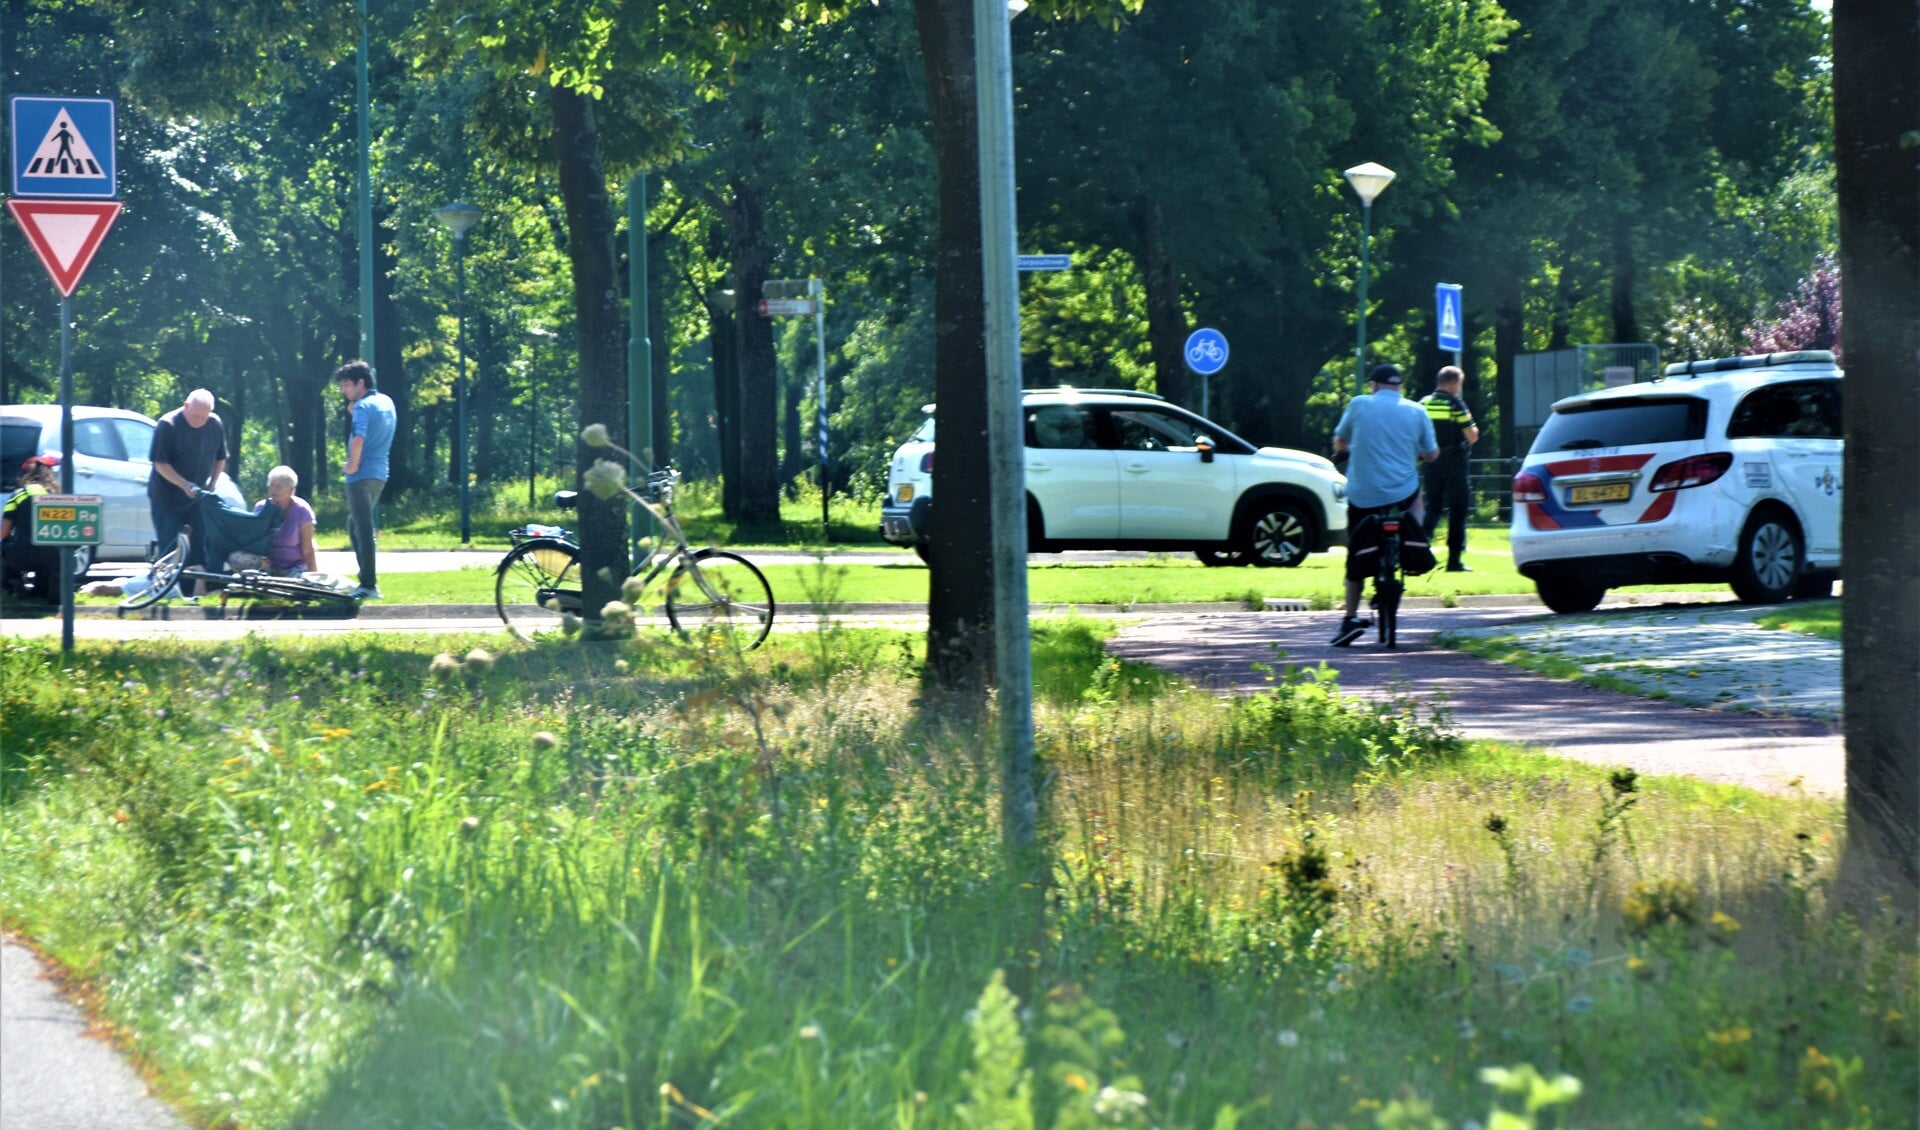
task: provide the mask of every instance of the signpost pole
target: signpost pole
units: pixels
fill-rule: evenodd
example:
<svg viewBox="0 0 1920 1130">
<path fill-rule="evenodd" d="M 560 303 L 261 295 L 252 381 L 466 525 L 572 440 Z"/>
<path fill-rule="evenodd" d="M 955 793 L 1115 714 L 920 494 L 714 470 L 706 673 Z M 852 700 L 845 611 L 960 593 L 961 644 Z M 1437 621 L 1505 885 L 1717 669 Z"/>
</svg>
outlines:
<svg viewBox="0 0 1920 1130">
<path fill-rule="evenodd" d="M 831 542 L 829 519 L 829 494 L 828 417 L 826 371 L 826 357 L 824 343 L 824 291 L 822 279 L 809 278 L 809 294 L 814 302 L 814 318 L 817 364 L 817 407 L 819 462 L 819 483 L 821 494 L 822 532 L 823 541 Z"/>
<path fill-rule="evenodd" d="M 70 495 L 74 489 L 73 430 L 72 315 L 70 294 L 62 294 L 60 304 L 61 341 L 60 346 L 60 387 L 62 459 L 60 472 L 62 493 Z M 59 557 L 60 593 L 62 612 L 62 655 L 72 654 L 74 645 L 74 622 L 73 547 L 62 546 Z"/>
</svg>

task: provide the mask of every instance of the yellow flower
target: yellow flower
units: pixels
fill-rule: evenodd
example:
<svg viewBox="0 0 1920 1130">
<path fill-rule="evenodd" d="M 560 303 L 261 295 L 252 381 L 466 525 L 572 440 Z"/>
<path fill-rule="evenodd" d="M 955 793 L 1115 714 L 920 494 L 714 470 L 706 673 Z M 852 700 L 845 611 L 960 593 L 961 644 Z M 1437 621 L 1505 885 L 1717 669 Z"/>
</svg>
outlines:
<svg viewBox="0 0 1920 1130">
<path fill-rule="evenodd" d="M 1832 1062 L 1830 1058 L 1819 1051 L 1816 1046 L 1808 1045 L 1800 1067 L 1805 1071 L 1817 1071 L 1830 1066 Z"/>
<path fill-rule="evenodd" d="M 1076 1090 L 1083 1092 L 1090 1090 L 1090 1082 L 1082 1075 L 1076 1072 L 1068 1072 L 1064 1078 L 1065 1083 Z"/>
</svg>

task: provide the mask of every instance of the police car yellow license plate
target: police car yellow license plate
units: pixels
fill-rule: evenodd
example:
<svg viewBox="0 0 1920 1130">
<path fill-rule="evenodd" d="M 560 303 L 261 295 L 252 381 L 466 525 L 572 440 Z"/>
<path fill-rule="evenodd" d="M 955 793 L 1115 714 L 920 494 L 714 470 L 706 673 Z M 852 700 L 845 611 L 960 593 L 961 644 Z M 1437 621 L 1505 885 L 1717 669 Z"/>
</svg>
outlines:
<svg viewBox="0 0 1920 1130">
<path fill-rule="evenodd" d="M 1598 503 L 1618 502 L 1627 500 L 1631 494 L 1631 485 L 1625 482 L 1572 487 L 1569 491 L 1568 497 L 1569 504 L 1576 505 Z"/>
</svg>

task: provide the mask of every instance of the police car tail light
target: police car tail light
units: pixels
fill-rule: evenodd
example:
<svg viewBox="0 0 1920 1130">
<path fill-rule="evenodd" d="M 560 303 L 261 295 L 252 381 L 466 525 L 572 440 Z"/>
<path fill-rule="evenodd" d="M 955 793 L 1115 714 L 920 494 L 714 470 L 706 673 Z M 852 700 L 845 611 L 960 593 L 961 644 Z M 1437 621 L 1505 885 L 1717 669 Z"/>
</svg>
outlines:
<svg viewBox="0 0 1920 1130">
<path fill-rule="evenodd" d="M 1693 456 L 1664 465 L 1655 474 L 1648 488 L 1651 492 L 1672 491 L 1709 484 L 1721 477 L 1732 466 L 1733 454 L 1724 452 Z"/>
<path fill-rule="evenodd" d="M 1528 471 L 1516 475 L 1512 481 L 1512 500 L 1513 504 L 1542 503 L 1547 502 L 1547 494 L 1544 481 L 1538 476 Z"/>
</svg>

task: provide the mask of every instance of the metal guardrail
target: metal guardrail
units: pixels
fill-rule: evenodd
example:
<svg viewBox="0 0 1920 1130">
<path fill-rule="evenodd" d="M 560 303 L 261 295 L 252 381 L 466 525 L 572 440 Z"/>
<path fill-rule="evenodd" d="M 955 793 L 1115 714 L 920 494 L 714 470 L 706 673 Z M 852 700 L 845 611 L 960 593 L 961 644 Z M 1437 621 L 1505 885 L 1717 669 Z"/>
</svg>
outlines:
<svg viewBox="0 0 1920 1130">
<path fill-rule="evenodd" d="M 1511 519 L 1511 498 L 1512 478 L 1519 468 L 1521 460 L 1517 458 L 1469 459 L 1469 483 L 1474 505 L 1473 510 L 1476 515 L 1483 513 L 1485 502 L 1493 500 L 1497 519 L 1504 524 Z"/>
</svg>

